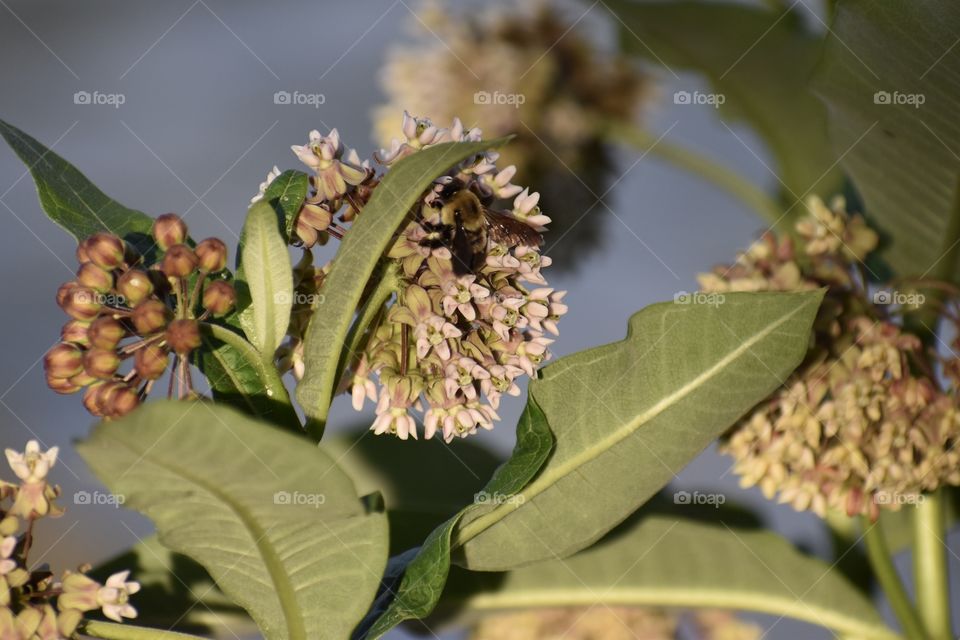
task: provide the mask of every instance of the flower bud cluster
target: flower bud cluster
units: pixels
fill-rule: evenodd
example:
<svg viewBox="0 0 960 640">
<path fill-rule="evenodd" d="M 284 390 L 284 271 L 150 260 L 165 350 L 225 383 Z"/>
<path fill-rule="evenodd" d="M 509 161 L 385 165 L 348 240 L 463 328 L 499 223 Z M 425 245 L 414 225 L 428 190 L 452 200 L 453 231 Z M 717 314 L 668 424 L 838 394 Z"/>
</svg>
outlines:
<svg viewBox="0 0 960 640">
<path fill-rule="evenodd" d="M 57 294 L 57 302 L 71 319 L 62 329 L 60 342 L 46 354 L 44 362 L 48 385 L 59 393 L 69 394 L 85 389 L 83 404 L 93 415 L 114 418 L 134 410 L 167 369 L 172 356 L 181 366 L 181 384 L 188 384 L 187 363 L 190 353 L 201 345 L 199 322 L 209 316 L 221 316 L 231 311 L 237 298 L 233 286 L 217 275 L 226 267 L 227 247 L 221 240 L 212 237 L 190 247 L 185 223 L 176 214 L 165 214 L 156 220 L 151 233 L 162 254 L 155 264 L 147 265 L 139 254 L 118 236 L 100 232 L 84 240 L 77 249 L 79 268 L 75 279 L 62 285 Z M 203 310 L 198 317 L 195 313 L 198 306 Z"/>
<path fill-rule="evenodd" d="M 960 485 L 960 452 L 952 449 L 960 434 L 957 388 L 940 389 L 920 340 L 895 323 L 885 306 L 873 304 L 860 264 L 877 245 L 877 236 L 860 217 L 847 215 L 843 199 L 835 199 L 829 207 L 815 197 L 808 202 L 806 215 L 797 222 L 794 237 L 778 238 L 768 232 L 733 264 L 699 276 L 704 291 L 785 291 L 827 287 L 827 294 L 815 323 L 814 339 L 806 360 L 784 386 L 737 425 L 726 437 L 721 450 L 733 456 L 742 486 L 759 486 L 766 496 L 825 517 L 829 510 L 877 517 L 881 508 L 895 510 L 923 499 L 921 494 L 945 484 Z"/>
<path fill-rule="evenodd" d="M 137 592 L 140 584 L 127 580 L 129 570 L 115 574 L 102 584 L 83 574 L 89 567 L 81 567 L 78 572 L 66 572 L 59 582 L 45 566 L 32 570 L 29 556 L 34 540 L 35 523 L 44 517 L 61 515 L 62 511 L 52 501 L 61 494 L 58 486 L 48 484 L 46 476 L 57 460 L 58 447 L 41 452 L 38 441 L 31 440 L 23 453 L 7 448 L 5 453 L 8 463 L 19 480 L 17 484 L 0 481 L 0 638 L 7 640 L 64 640 L 74 637 L 85 612 L 100 610 L 105 616 L 118 622 L 138 615 L 135 609 L 129 602 L 129 596 Z"/>
</svg>

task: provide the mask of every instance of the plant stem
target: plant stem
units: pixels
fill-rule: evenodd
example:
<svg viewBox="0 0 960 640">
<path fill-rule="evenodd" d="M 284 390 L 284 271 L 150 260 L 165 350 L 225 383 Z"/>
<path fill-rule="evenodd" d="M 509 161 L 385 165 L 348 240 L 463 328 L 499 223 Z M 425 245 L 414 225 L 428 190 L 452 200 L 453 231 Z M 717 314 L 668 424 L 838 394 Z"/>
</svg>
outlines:
<svg viewBox="0 0 960 640">
<path fill-rule="evenodd" d="M 924 501 L 917 505 L 914 515 L 914 579 L 919 612 L 932 640 L 948 640 L 952 637 L 946 550 L 941 534 L 946 531 L 946 512 L 943 488 L 925 496 Z"/>
<path fill-rule="evenodd" d="M 872 523 L 865 517 L 861 519 L 864 532 L 864 538 L 869 561 L 876 577 L 891 604 L 892 608 L 906 635 L 911 640 L 929 640 L 926 632 L 907 594 L 895 568 L 879 523 Z"/>
<path fill-rule="evenodd" d="M 202 637 L 178 632 L 129 625 L 95 621 L 85 621 L 81 623 L 80 632 L 86 635 L 107 640 L 204 640 Z"/>
<path fill-rule="evenodd" d="M 699 176 L 736 197 L 751 208 L 771 225 L 783 219 L 784 209 L 761 189 L 737 173 L 724 166 L 715 160 L 683 147 L 669 143 L 633 125 L 616 122 L 611 123 L 600 123 L 601 130 L 609 141 L 619 143 L 626 143 L 645 154 L 649 153 L 677 167 Z"/>
</svg>

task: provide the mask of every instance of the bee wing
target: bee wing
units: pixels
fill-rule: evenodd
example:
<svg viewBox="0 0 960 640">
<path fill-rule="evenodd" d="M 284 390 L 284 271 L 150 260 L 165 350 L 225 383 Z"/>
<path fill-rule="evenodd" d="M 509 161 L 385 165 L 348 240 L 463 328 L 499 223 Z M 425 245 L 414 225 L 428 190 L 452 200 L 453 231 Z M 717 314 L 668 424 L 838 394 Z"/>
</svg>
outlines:
<svg viewBox="0 0 960 640">
<path fill-rule="evenodd" d="M 490 236 L 495 242 L 506 244 L 510 246 L 522 245 L 536 247 L 542 245 L 542 236 L 538 231 L 524 221 L 507 212 L 491 209 L 485 207 L 483 211 L 487 222 Z"/>
</svg>

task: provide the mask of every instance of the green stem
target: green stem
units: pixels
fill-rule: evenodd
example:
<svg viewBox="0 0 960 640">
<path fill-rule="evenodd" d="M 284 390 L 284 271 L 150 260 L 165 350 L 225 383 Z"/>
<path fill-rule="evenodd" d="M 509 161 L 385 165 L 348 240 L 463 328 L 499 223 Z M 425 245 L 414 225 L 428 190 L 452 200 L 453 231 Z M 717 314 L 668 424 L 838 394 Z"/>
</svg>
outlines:
<svg viewBox="0 0 960 640">
<path fill-rule="evenodd" d="M 942 536 L 946 529 L 946 510 L 943 489 L 924 496 L 924 500 L 916 508 L 914 515 L 914 577 L 919 612 L 932 640 L 950 640 L 952 637 L 946 550 Z"/>
<path fill-rule="evenodd" d="M 602 131 L 611 142 L 626 143 L 645 154 L 649 153 L 677 167 L 699 176 L 736 197 L 751 208 L 770 224 L 775 224 L 781 220 L 784 212 L 777 202 L 750 181 L 714 160 L 684 147 L 672 144 L 633 125 L 615 122 L 600 124 Z"/>
<path fill-rule="evenodd" d="M 120 624 L 96 621 L 83 621 L 78 631 L 88 636 L 110 640 L 205 640 L 201 637 L 173 631 L 134 626 L 126 624 Z"/>
<path fill-rule="evenodd" d="M 910 600 L 898 575 L 881 528 L 880 523 L 872 523 L 866 518 L 862 518 L 862 524 L 864 531 L 864 537 L 868 558 L 875 575 L 890 602 L 894 612 L 909 640 L 929 640 L 926 632 Z"/>
</svg>

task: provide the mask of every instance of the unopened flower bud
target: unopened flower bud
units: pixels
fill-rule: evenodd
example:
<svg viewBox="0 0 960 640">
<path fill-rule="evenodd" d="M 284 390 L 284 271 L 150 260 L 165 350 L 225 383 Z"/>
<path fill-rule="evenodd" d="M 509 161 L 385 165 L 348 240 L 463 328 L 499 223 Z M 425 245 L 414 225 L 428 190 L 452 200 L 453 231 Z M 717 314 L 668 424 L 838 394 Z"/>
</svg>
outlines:
<svg viewBox="0 0 960 640">
<path fill-rule="evenodd" d="M 215 316 L 221 316 L 226 314 L 234 307 L 236 300 L 236 293 L 234 287 L 225 281 L 218 280 L 208 285 L 205 289 L 203 293 L 202 303 L 204 308 L 208 310 Z"/>
<path fill-rule="evenodd" d="M 88 387 L 84 395 L 82 403 L 89 413 L 95 416 L 100 417 L 104 415 L 100 407 L 100 403 L 101 397 L 105 391 L 110 389 L 116 382 L 100 382 Z"/>
<path fill-rule="evenodd" d="M 121 417 L 136 409 L 140 402 L 139 396 L 134 388 L 127 385 L 121 385 L 104 398 L 102 407 L 105 415 L 109 417 Z"/>
<path fill-rule="evenodd" d="M 196 320 L 188 319 L 179 319 L 170 323 L 166 332 L 166 340 L 172 350 L 181 356 L 187 354 L 201 345 L 201 338 L 199 329 L 199 325 Z"/>
<path fill-rule="evenodd" d="M 201 271 L 205 273 L 219 272 L 225 268 L 227 257 L 227 247 L 219 238 L 207 238 L 199 243 L 195 249 L 195 253 L 199 260 L 199 266 Z"/>
<path fill-rule="evenodd" d="M 73 378 L 68 379 L 54 378 L 48 374 L 46 380 L 49 388 L 58 394 L 67 395 L 74 393 L 80 390 L 81 386 L 73 382 Z"/>
<path fill-rule="evenodd" d="M 177 244 L 170 247 L 164 256 L 161 267 L 162 272 L 169 277 L 180 278 L 186 277 L 195 271 L 198 265 L 198 259 L 196 254 L 188 246 L 181 244 Z"/>
<path fill-rule="evenodd" d="M 114 281 L 113 275 L 108 271 L 90 262 L 81 265 L 77 273 L 77 281 L 80 285 L 88 287 L 96 291 L 103 293 L 110 291 L 113 287 Z"/>
<path fill-rule="evenodd" d="M 60 305 L 63 310 L 70 316 L 76 320 L 87 321 L 93 320 L 99 313 L 102 307 L 98 293 L 88 287 L 78 285 L 74 285 L 68 289 L 63 297 L 63 301 Z M 57 296 L 60 297 L 60 291 Z"/>
<path fill-rule="evenodd" d="M 138 375 L 143 379 L 150 380 L 160 378 L 167 369 L 169 358 L 167 351 L 155 344 L 152 344 L 139 349 L 135 352 L 135 369 Z"/>
<path fill-rule="evenodd" d="M 102 232 L 94 235 L 85 240 L 83 250 L 92 263 L 106 270 L 116 269 L 123 265 L 125 253 L 125 245 L 122 239 L 113 234 Z"/>
<path fill-rule="evenodd" d="M 99 378 L 90 375 L 84 371 L 70 378 L 69 382 L 73 385 L 79 388 L 86 387 L 99 381 Z"/>
<path fill-rule="evenodd" d="M 90 258 L 87 253 L 86 246 L 86 242 L 80 242 L 77 247 L 75 254 L 78 263 L 82 264 L 90 262 Z"/>
<path fill-rule="evenodd" d="M 14 516 L 8 516 L 0 520 L 0 536 L 6 537 L 13 535 L 18 532 L 20 524 L 18 518 Z"/>
<path fill-rule="evenodd" d="M 44 368 L 49 377 L 60 379 L 66 379 L 83 371 L 83 353 L 76 345 L 65 343 L 59 343 L 48 351 L 44 358 Z"/>
<path fill-rule="evenodd" d="M 94 347 L 104 349 L 114 349 L 127 334 L 127 330 L 120 321 L 108 316 L 101 316 L 91 323 L 87 333 L 89 338 L 90 344 Z"/>
<path fill-rule="evenodd" d="M 100 379 L 110 379 L 116 372 L 121 362 L 120 358 L 115 351 L 101 348 L 94 347 L 86 352 L 83 359 L 84 369 L 87 374 Z"/>
<path fill-rule="evenodd" d="M 154 223 L 152 231 L 153 236 L 160 248 L 165 251 L 169 250 L 172 246 L 180 244 L 186 240 L 187 234 L 187 227 L 181 218 L 177 214 L 169 213 L 158 217 Z"/>
<path fill-rule="evenodd" d="M 90 344 L 88 334 L 88 330 L 90 323 L 78 320 L 71 320 L 62 327 L 61 334 L 61 341 L 74 344 L 81 346 L 87 346 Z"/>
<path fill-rule="evenodd" d="M 129 306 L 135 306 L 150 296 L 154 292 L 154 287 L 147 273 L 139 269 L 129 269 L 118 278 L 117 283 L 117 290 Z"/>
<path fill-rule="evenodd" d="M 60 610 L 57 614 L 57 627 L 60 637 L 68 638 L 73 637 L 75 632 L 83 618 L 83 613 L 74 609 Z"/>
<path fill-rule="evenodd" d="M 131 316 L 131 320 L 138 334 L 144 336 L 154 333 L 162 329 L 167 323 L 172 315 L 168 307 L 158 300 L 149 299 L 142 302 L 134 308 Z"/>
</svg>

